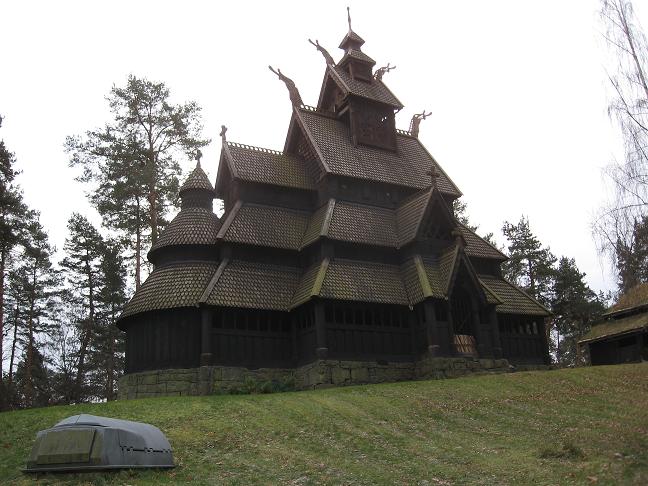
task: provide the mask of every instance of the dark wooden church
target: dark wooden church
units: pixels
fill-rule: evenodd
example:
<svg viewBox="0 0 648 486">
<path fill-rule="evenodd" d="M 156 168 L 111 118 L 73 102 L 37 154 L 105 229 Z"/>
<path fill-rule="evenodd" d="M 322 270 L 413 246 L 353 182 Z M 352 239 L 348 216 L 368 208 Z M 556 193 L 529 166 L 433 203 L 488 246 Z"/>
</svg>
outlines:
<svg viewBox="0 0 648 486">
<path fill-rule="evenodd" d="M 117 325 L 126 333 L 126 372 L 207 366 L 295 369 L 318 360 L 371 361 L 381 363 L 413 363 L 430 356 L 450 357 L 505 358 L 514 364 L 547 364 L 548 358 L 544 321 L 549 311 L 501 276 L 500 265 L 508 257 L 457 221 L 452 208 L 462 193 L 418 139 L 418 126 L 425 114 L 414 116 L 409 132 L 395 128 L 395 114 L 404 106 L 381 80 L 389 68 L 374 69 L 375 61 L 360 49 L 365 41 L 350 28 L 339 46 L 345 53 L 337 64 L 319 42 L 315 45 L 327 61 L 317 108 L 304 105 L 292 80 L 273 70 L 288 88 L 293 108 L 283 152 L 226 141 L 224 127 L 217 179 L 213 186 L 199 164 L 180 188 L 181 210 L 147 255 L 155 268 L 130 301 Z M 225 213 L 219 219 L 213 212 L 213 199 L 222 199 Z"/>
</svg>

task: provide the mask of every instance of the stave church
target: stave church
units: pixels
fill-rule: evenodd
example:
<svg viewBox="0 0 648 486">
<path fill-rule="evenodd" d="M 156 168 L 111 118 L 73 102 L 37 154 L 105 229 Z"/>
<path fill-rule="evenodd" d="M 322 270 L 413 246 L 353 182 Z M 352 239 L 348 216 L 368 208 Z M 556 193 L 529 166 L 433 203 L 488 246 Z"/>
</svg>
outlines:
<svg viewBox="0 0 648 486">
<path fill-rule="evenodd" d="M 221 156 L 214 184 L 198 164 L 180 188 L 181 210 L 167 226 L 147 256 L 154 269 L 127 305 L 117 325 L 126 335 L 126 370 L 119 389 L 123 397 L 209 393 L 251 377 L 258 380 L 291 380 L 296 388 L 421 378 L 456 376 L 473 371 L 504 371 L 513 366 L 544 366 L 549 361 L 545 322 L 549 310 L 502 277 L 500 266 L 508 257 L 457 220 L 452 204 L 463 194 L 418 138 L 419 124 L 428 114 L 415 115 L 407 131 L 395 128 L 395 114 L 404 107 L 382 80 L 392 67 L 376 68 L 376 62 L 362 50 L 364 40 L 354 31 L 350 27 L 339 46 L 343 53 L 338 62 L 318 42 L 313 44 L 322 55 L 325 66 L 321 91 L 316 106 L 305 105 L 294 82 L 279 70 L 270 69 L 287 87 L 292 110 L 283 150 L 279 151 L 229 141 L 223 126 Z M 221 200 L 225 211 L 219 219 L 213 209 L 214 198 Z"/>
</svg>

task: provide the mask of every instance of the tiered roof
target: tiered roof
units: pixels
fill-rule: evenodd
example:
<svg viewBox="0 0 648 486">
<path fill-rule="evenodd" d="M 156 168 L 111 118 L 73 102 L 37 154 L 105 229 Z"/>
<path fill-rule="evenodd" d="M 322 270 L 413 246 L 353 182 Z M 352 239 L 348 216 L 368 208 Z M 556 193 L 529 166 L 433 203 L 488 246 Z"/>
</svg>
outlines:
<svg viewBox="0 0 648 486">
<path fill-rule="evenodd" d="M 499 312 L 547 316 L 548 311 L 533 299 L 500 277 L 476 274 L 470 258 L 489 259 L 499 263 L 507 258 L 499 250 L 456 221 L 446 202 L 461 196 L 461 192 L 417 138 L 399 130 L 395 135 L 396 145 L 388 150 L 354 143 L 348 123 L 334 114 L 307 107 L 295 105 L 284 152 L 223 141 L 218 177 L 214 188 L 199 164 L 181 187 L 182 209 L 162 234 L 150 253 L 153 262 L 164 248 L 187 249 L 184 260 L 158 265 L 127 306 L 123 316 L 161 309 L 207 305 L 289 311 L 314 298 L 412 306 L 428 298 L 449 299 L 457 276 L 462 272 L 468 275 L 483 301 L 497 306 Z M 387 185 L 399 186 L 398 197 L 409 194 L 391 209 L 332 197 L 318 207 L 293 208 L 238 199 L 231 200 L 222 221 L 210 210 L 213 196 L 236 198 L 246 191 L 229 191 L 234 180 L 249 187 L 258 184 L 274 187 L 272 194 L 284 191 L 300 195 L 301 200 L 319 200 L 328 180 L 326 176 L 342 176 L 380 187 Z M 374 104 L 398 109 L 403 106 L 381 80 L 354 78 L 344 68 L 346 64 L 365 67 L 376 63 L 359 49 L 364 41 L 351 29 L 341 44 L 346 54 L 337 66 L 326 65 L 325 83 L 336 83 L 344 97 L 357 97 Z M 335 257 L 324 258 L 303 268 L 299 252 L 303 251 L 311 262 L 323 253 L 307 250 L 322 240 L 343 242 L 351 246 L 380 248 L 403 259 L 400 264 Z M 438 217 L 457 230 L 436 254 L 429 254 L 410 243 L 420 238 L 426 218 Z M 254 261 L 245 260 L 236 252 L 219 252 L 221 245 L 255 247 L 260 250 Z M 189 261 L 195 245 L 213 248 L 212 261 Z M 272 262 L 272 250 L 264 253 L 263 248 L 282 250 L 282 256 L 294 251 L 294 261 L 289 264 Z M 407 254 L 398 252 L 407 246 Z M 433 181 L 430 173 L 439 174 Z"/>
</svg>

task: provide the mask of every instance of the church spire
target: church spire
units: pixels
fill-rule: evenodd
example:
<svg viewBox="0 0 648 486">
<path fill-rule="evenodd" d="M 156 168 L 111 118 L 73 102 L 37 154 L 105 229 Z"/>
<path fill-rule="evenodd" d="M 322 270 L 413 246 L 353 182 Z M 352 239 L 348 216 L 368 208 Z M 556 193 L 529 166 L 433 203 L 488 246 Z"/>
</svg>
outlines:
<svg viewBox="0 0 648 486">
<path fill-rule="evenodd" d="M 361 50 L 361 47 L 365 42 L 361 37 L 352 30 L 351 23 L 350 10 L 347 6 L 348 20 L 348 31 L 339 46 L 339 48 L 344 50 L 347 52 L 352 49 L 357 50 Z"/>
</svg>

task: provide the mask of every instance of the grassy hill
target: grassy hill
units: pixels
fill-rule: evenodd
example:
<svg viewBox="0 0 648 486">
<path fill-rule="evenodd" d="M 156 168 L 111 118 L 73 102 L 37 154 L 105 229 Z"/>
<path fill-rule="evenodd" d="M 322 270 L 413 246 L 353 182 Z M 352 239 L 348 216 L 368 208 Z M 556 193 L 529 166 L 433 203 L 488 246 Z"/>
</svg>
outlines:
<svg viewBox="0 0 648 486">
<path fill-rule="evenodd" d="M 91 474 L 39 475 L 42 484 L 163 484 L 192 482 L 196 484 L 400 484 L 425 485 L 474 484 L 648 484 L 648 363 L 643 364 L 462 378 L 453 380 L 414 382 L 263 395 L 144 399 L 103 404 L 53 407 L 0 414 L 0 479 L 6 483 L 33 484 L 33 477 L 20 472 L 37 431 L 53 425 L 62 418 L 83 412 L 151 423 L 163 429 L 172 444 L 178 468 L 166 471 L 127 471 Z"/>
</svg>

